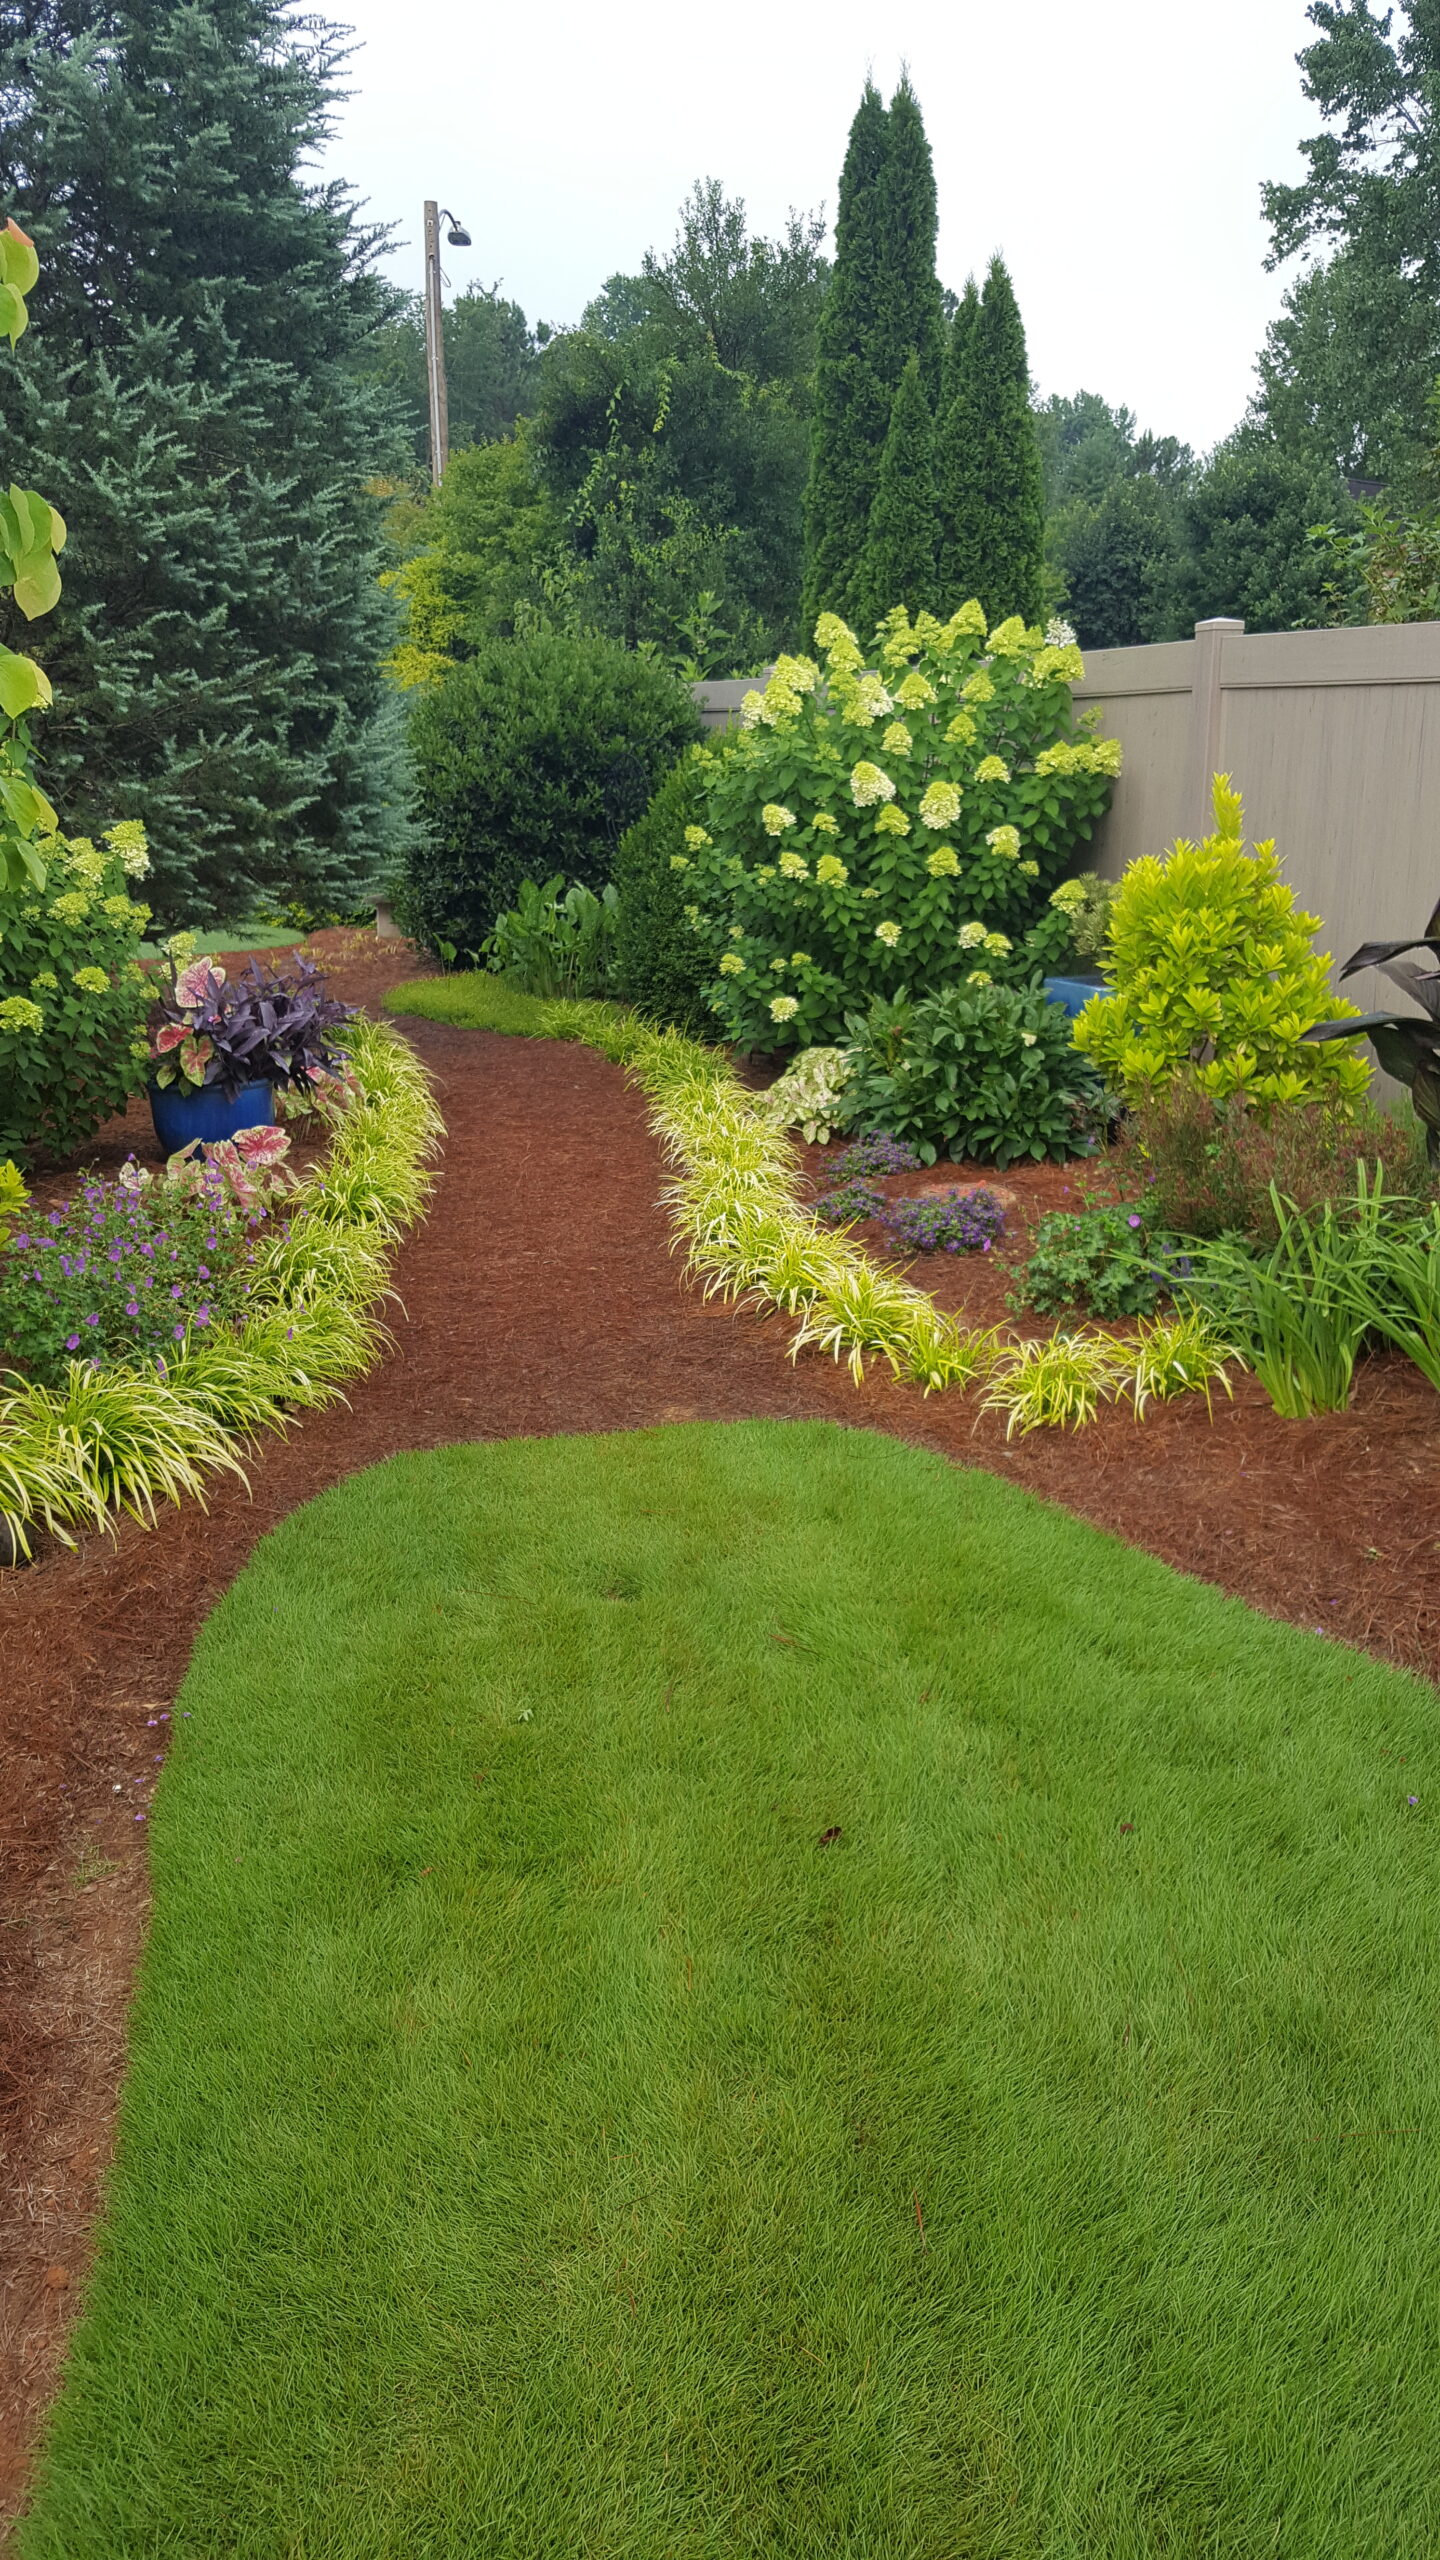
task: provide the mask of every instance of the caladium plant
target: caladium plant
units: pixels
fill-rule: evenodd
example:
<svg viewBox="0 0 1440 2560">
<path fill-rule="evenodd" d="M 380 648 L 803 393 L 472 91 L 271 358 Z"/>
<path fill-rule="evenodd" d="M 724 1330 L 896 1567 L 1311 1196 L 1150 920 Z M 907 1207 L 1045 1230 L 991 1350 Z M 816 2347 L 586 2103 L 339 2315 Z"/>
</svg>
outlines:
<svg viewBox="0 0 1440 2560">
<path fill-rule="evenodd" d="M 290 1150 L 291 1139 L 279 1126 L 268 1124 L 237 1131 L 231 1139 L 208 1142 L 194 1141 L 167 1159 L 166 1182 L 186 1196 L 202 1197 L 220 1191 L 244 1211 L 259 1209 L 298 1186 L 298 1176 L 284 1161 Z"/>
<path fill-rule="evenodd" d="M 313 1088 L 319 1079 L 341 1074 L 345 1058 L 334 1036 L 355 1009 L 326 994 L 323 973 L 296 953 L 292 970 L 264 969 L 254 959 L 236 979 L 215 963 L 201 959 L 171 973 L 152 1010 L 149 1041 L 154 1082 L 191 1091 L 214 1087 L 231 1096 L 250 1083 Z"/>
<path fill-rule="evenodd" d="M 1369 1037 L 1384 1072 L 1407 1087 L 1426 1134 L 1427 1155 L 1431 1164 L 1440 1164 L 1440 967 L 1425 968 L 1403 956 L 1416 950 L 1428 952 L 1432 962 L 1440 962 L 1440 907 L 1438 903 L 1422 935 L 1405 941 L 1363 944 L 1340 970 L 1341 981 L 1364 968 L 1376 967 L 1424 1009 L 1418 1015 L 1384 1011 L 1313 1026 L 1302 1035 L 1306 1041 L 1321 1042 L 1363 1034 Z"/>
</svg>

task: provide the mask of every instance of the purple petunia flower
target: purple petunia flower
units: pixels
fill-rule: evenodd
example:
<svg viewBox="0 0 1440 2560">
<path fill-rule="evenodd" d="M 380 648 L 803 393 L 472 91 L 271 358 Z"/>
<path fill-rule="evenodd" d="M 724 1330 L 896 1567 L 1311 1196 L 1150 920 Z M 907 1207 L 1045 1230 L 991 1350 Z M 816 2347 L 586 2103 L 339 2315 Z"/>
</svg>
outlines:
<svg viewBox="0 0 1440 2560">
<path fill-rule="evenodd" d="M 66 1349 L 73 1351 L 80 1349 L 80 1338 L 78 1333 L 72 1333 L 66 1340 Z"/>
</svg>

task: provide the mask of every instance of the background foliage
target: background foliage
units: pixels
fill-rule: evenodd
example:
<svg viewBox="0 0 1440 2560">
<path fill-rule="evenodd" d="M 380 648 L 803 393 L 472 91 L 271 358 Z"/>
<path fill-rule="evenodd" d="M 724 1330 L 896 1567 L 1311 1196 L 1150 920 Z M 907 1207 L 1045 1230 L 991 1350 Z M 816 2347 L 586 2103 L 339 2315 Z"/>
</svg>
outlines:
<svg viewBox="0 0 1440 2560">
<path fill-rule="evenodd" d="M 405 779 L 390 694 L 379 671 L 391 610 L 379 587 L 379 509 L 365 482 L 398 449 L 384 396 L 359 371 L 392 296 L 370 269 L 376 237 L 358 224 L 344 187 L 306 174 L 327 132 L 341 51 L 336 31 L 273 0 L 127 0 L 102 12 L 28 2 L 0 21 L 0 195 L 27 212 L 41 255 L 33 355 L 0 371 L 0 421 L 13 448 L 32 456 L 71 527 L 66 590 L 46 653 L 58 700 L 46 741 L 46 785 L 72 825 L 94 832 L 120 804 L 145 821 L 154 863 L 152 898 L 163 920 L 191 925 L 232 916 L 265 887 L 345 905 L 374 883 L 404 842 Z"/>
</svg>

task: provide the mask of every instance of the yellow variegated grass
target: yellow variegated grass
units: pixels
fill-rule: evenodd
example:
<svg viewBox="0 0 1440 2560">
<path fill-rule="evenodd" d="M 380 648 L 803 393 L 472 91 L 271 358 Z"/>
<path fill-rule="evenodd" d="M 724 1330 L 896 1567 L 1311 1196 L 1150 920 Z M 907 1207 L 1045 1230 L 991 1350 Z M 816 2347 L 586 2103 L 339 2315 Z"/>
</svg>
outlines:
<svg viewBox="0 0 1440 2560">
<path fill-rule="evenodd" d="M 1130 1397 L 1138 1417 L 1152 1400 L 1229 1385 L 1224 1363 L 1235 1356 L 1194 1312 L 1140 1328 L 1133 1344 L 1098 1333 L 1061 1334 L 1053 1343 L 1004 1341 L 992 1330 L 969 1331 L 891 1268 L 873 1261 L 846 1233 L 820 1226 L 800 1200 L 797 1148 L 758 1112 L 724 1055 L 669 1029 L 660 1032 L 613 1006 L 576 1000 L 549 1005 L 539 1019 L 542 1035 L 587 1043 L 624 1066 L 648 1096 L 651 1124 L 676 1175 L 664 1194 L 691 1275 L 711 1294 L 797 1320 L 790 1356 L 813 1347 L 847 1366 L 858 1383 L 867 1358 L 883 1359 L 894 1374 L 932 1392 L 989 1380 L 986 1406 L 1007 1415 L 1007 1437 L 1044 1425 L 1077 1429 L 1093 1419 L 1101 1401 Z"/>
<path fill-rule="evenodd" d="M 334 1127 L 328 1155 L 303 1185 L 294 1213 L 267 1234 L 256 1257 L 250 1316 L 239 1334 L 192 1333 L 168 1368 L 129 1366 L 99 1371 L 72 1361 L 63 1388 L 47 1390 L 11 1376 L 0 1396 L 0 1519 L 26 1554 L 36 1525 L 64 1539 L 76 1524 L 100 1526 L 118 1510 L 148 1522 L 160 1500 L 204 1499 L 205 1478 L 219 1468 L 244 1476 L 239 1452 L 263 1430 L 286 1428 L 294 1413 L 334 1402 L 343 1382 L 373 1366 L 387 1338 L 374 1309 L 389 1294 L 390 1248 L 422 1211 L 434 1177 L 428 1167 L 444 1129 L 424 1071 L 408 1044 L 389 1027 L 360 1019 L 345 1035 L 360 1093 Z"/>
</svg>

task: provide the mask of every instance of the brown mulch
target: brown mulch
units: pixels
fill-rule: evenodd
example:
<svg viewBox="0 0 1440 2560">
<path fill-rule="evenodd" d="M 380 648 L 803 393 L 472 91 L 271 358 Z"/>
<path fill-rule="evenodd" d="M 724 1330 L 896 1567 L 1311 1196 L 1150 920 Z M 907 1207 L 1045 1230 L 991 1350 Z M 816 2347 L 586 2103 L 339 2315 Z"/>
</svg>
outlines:
<svg viewBox="0 0 1440 2560">
<path fill-rule="evenodd" d="M 878 1375 L 859 1387 L 818 1358 L 790 1364 L 788 1325 L 734 1313 L 685 1284 L 658 1201 L 661 1175 L 640 1099 L 594 1051 L 405 1022 L 435 1077 L 448 1134 L 433 1212 L 400 1250 L 395 1348 L 351 1400 L 264 1447 L 245 1488 L 227 1481 L 145 1533 L 132 1524 L 0 1578 L 0 2136 L 0 2529 L 21 2495 L 27 2451 L 57 2376 L 70 2311 L 82 2287 L 113 2127 L 129 1990 L 146 1920 L 144 1807 L 163 1755 L 167 1717 L 199 1626 L 264 1531 L 320 1489 L 392 1452 L 453 1441 L 752 1416 L 820 1416 L 889 1431 L 999 1473 L 1275 1614 L 1440 1676 L 1440 1407 L 1415 1371 L 1388 1357 L 1367 1364 L 1351 1412 L 1304 1425 L 1280 1423 L 1249 1379 L 1209 1418 L 1198 1398 L 1136 1422 L 1113 1409 L 1077 1438 L 1042 1433 L 1010 1445 L 973 1398 L 926 1399 Z M 1001 1253 L 927 1259 L 914 1275 L 977 1321 L 1000 1318 L 1008 1273 Z M 344 994 L 374 1007 L 409 964 L 403 947 L 319 936 Z M 1044 1166 L 998 1177 L 1016 1196 L 1016 1239 L 1042 1209 L 1074 1203 L 1075 1170 Z M 157 1154 L 142 1106 L 86 1152 L 97 1163 Z M 892 1178 L 886 1190 L 919 1188 L 934 1175 Z"/>
</svg>

